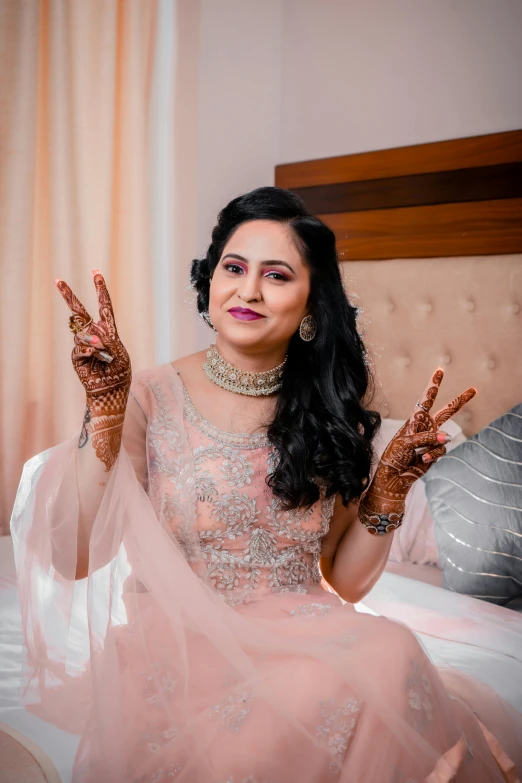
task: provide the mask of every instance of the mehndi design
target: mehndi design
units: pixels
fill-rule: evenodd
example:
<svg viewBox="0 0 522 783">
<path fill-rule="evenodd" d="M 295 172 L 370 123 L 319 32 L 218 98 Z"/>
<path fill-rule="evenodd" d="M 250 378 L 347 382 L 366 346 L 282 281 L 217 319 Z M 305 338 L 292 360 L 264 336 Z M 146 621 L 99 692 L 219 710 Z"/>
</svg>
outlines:
<svg viewBox="0 0 522 783">
<path fill-rule="evenodd" d="M 79 442 L 79 449 L 86 444 L 91 434 L 94 451 L 108 472 L 116 460 L 120 449 L 125 411 L 131 383 L 131 365 L 129 356 L 118 335 L 111 300 L 104 279 L 99 270 L 93 270 L 93 277 L 98 297 L 100 321 L 94 322 L 82 304 L 65 282 L 58 279 L 55 283 L 74 315 L 76 324 L 85 324 L 85 328 L 74 336 L 75 345 L 71 357 L 74 368 L 86 392 L 86 410 Z M 112 362 L 103 361 L 97 354 L 105 349 L 113 358 Z"/>
<path fill-rule="evenodd" d="M 423 395 L 416 404 L 411 415 L 387 446 L 381 458 L 371 483 L 362 495 L 359 508 L 359 517 L 370 533 L 377 534 L 376 515 L 400 515 L 404 513 L 406 495 L 415 481 L 424 475 L 435 461 L 447 452 L 444 443 L 450 441 L 450 436 L 442 431 L 437 433 L 438 427 L 448 420 L 476 395 L 476 389 L 470 388 L 457 397 L 432 416 L 430 412 L 436 398 L 444 373 L 441 368 L 437 368 Z"/>
</svg>

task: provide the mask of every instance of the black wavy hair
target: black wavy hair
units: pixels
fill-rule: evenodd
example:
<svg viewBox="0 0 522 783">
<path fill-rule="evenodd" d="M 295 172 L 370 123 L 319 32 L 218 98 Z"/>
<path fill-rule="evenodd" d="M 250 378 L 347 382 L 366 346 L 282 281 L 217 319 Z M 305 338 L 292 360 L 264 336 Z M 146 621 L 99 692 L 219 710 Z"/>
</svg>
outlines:
<svg viewBox="0 0 522 783">
<path fill-rule="evenodd" d="M 275 187 L 260 187 L 232 200 L 220 211 L 205 258 L 192 260 L 190 276 L 192 286 L 197 292 L 197 306 L 200 313 L 208 312 L 210 281 L 226 244 L 240 224 L 254 220 L 272 220 L 288 225 L 295 243 L 310 274 L 311 282 L 308 306 L 317 323 L 317 334 L 311 342 L 304 342 L 297 331 L 290 339 L 285 368 L 272 422 L 268 426 L 267 434 L 279 457 L 278 465 L 266 481 L 285 510 L 307 507 L 319 499 L 319 485 L 324 485 L 326 498 L 339 492 L 344 505 L 360 496 L 368 480 L 374 454 L 372 441 L 380 426 L 381 415 L 367 407 L 371 401 L 375 388 L 366 350 L 356 326 L 357 308 L 350 303 L 342 285 L 334 234 L 322 221 L 308 212 L 302 199 L 290 191 Z"/>
</svg>

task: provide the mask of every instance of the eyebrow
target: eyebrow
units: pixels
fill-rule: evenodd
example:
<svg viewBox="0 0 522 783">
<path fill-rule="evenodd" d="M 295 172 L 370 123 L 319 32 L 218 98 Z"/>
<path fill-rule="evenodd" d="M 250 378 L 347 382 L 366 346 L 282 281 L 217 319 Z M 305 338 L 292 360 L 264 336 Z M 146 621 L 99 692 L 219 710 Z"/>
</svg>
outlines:
<svg viewBox="0 0 522 783">
<path fill-rule="evenodd" d="M 265 267 L 268 266 L 275 265 L 287 267 L 291 272 L 295 274 L 295 270 L 286 262 L 279 260 L 273 259 L 275 260 L 266 260 L 261 262 L 261 266 Z M 227 253 L 222 260 L 229 258 L 233 258 L 237 260 L 246 262 L 248 265 L 248 260 L 240 255 L 235 253 Z"/>
</svg>

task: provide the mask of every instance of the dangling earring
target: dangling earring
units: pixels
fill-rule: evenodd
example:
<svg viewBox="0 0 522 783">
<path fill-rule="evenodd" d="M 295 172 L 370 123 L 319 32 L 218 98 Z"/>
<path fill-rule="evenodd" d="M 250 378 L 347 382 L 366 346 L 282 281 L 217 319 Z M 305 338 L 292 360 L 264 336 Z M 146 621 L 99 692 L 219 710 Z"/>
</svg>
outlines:
<svg viewBox="0 0 522 783">
<path fill-rule="evenodd" d="M 314 339 L 317 333 L 317 324 L 314 317 L 311 315 L 306 315 L 302 320 L 299 329 L 299 334 L 302 340 L 308 342 Z"/>
<path fill-rule="evenodd" d="M 216 329 L 211 321 L 208 311 L 204 311 L 199 313 L 200 317 L 204 320 L 206 324 L 212 328 L 213 330 L 217 332 L 217 329 Z"/>
</svg>

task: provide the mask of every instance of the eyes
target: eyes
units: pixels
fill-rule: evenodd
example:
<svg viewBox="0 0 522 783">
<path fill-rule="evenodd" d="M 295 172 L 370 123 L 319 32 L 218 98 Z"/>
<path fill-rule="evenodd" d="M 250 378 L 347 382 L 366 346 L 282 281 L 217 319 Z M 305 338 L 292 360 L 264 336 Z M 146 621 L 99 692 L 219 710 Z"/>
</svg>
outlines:
<svg viewBox="0 0 522 783">
<path fill-rule="evenodd" d="M 271 278 L 272 279 L 286 281 L 288 281 L 289 278 L 279 272 L 274 270 L 270 270 L 265 276 L 268 277 L 274 275 L 276 276 Z M 228 271 L 232 269 L 233 270 L 239 270 L 239 273 L 243 273 L 244 269 L 241 265 L 233 263 L 225 263 L 223 266 L 224 269 Z M 234 271 L 233 273 L 235 274 L 238 272 Z"/>
</svg>

